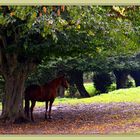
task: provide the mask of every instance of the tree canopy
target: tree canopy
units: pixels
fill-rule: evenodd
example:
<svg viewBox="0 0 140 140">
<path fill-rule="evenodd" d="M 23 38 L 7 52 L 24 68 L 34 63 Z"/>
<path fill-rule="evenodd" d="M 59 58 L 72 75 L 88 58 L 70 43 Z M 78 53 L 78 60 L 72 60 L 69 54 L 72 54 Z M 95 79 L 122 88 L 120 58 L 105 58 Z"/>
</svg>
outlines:
<svg viewBox="0 0 140 140">
<path fill-rule="evenodd" d="M 83 67 L 82 69 L 87 69 L 96 65 L 93 61 L 99 60 L 98 62 L 107 58 L 105 57 L 114 57 L 119 55 L 128 54 L 132 54 L 139 50 L 140 30 L 140 20 L 139 16 L 140 8 L 139 6 L 0 6 L 0 73 L 3 77 L 5 81 L 5 93 L 3 97 L 3 103 L 2 118 L 9 121 L 13 122 L 19 118 L 23 117 L 23 101 L 24 85 L 25 81 L 30 73 L 42 62 L 49 64 L 50 60 L 60 58 L 67 62 L 68 68 L 75 67 L 81 70 L 81 66 Z M 12 110 L 8 110 L 11 106 Z"/>
</svg>

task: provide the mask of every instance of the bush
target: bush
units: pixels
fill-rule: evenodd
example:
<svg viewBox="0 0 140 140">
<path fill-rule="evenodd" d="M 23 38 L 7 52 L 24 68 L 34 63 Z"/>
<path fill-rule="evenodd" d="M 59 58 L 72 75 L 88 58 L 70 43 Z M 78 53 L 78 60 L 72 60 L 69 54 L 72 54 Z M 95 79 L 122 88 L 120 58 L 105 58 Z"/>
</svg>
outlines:
<svg viewBox="0 0 140 140">
<path fill-rule="evenodd" d="M 94 85 L 97 91 L 97 95 L 99 93 L 104 93 L 108 92 L 108 89 L 112 83 L 112 81 L 110 75 L 111 74 L 105 73 L 95 73 L 93 77 L 93 79 Z"/>
</svg>

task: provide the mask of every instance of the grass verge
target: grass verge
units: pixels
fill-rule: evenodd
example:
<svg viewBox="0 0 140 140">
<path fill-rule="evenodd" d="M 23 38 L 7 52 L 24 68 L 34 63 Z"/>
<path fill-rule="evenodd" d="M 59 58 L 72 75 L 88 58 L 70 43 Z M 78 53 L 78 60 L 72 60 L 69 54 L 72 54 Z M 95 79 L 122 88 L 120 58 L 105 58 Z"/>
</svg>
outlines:
<svg viewBox="0 0 140 140">
<path fill-rule="evenodd" d="M 54 102 L 54 105 L 63 104 L 68 104 L 72 105 L 81 104 L 99 103 L 103 103 L 120 102 L 129 102 L 140 103 L 140 87 L 134 87 L 136 88 L 121 89 L 117 90 L 107 93 L 95 96 L 88 98 L 79 98 L 81 99 L 73 98 L 56 98 Z M 45 102 L 37 102 L 37 105 L 35 106 L 44 106 Z M 1 102 L 0 104 L 0 110 L 1 108 Z"/>
<path fill-rule="evenodd" d="M 79 99 L 75 98 L 56 98 L 55 102 L 54 103 L 55 105 L 62 104 L 68 104 L 73 105 L 80 104 L 85 103 L 83 104 L 98 103 L 103 103 L 120 102 L 129 102 L 140 103 L 140 87 L 135 87 L 137 88 L 133 88 L 123 89 L 117 90 L 107 93 L 103 94 L 88 98 L 83 98 Z M 41 104 L 43 103 L 38 103 L 39 106 L 43 105 Z M 44 106 L 44 103 L 43 104 Z"/>
</svg>

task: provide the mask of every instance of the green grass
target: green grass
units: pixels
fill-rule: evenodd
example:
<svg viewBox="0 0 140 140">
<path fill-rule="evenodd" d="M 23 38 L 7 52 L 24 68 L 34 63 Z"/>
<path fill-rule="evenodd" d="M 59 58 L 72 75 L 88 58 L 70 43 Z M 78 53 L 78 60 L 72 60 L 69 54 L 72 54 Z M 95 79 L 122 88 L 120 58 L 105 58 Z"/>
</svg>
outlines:
<svg viewBox="0 0 140 140">
<path fill-rule="evenodd" d="M 99 95 L 88 98 L 83 98 L 79 99 L 75 98 L 56 98 L 54 102 L 55 105 L 62 104 L 68 104 L 73 105 L 80 104 L 85 103 L 83 104 L 98 103 L 103 103 L 120 102 L 129 102 L 140 103 L 140 87 L 136 87 L 134 88 L 122 89 L 113 91 L 111 92 Z M 45 102 L 37 102 L 37 106 L 44 106 Z M 89 86 L 88 88 L 91 90 L 89 87 L 91 86 L 87 85 Z M 0 103 L 0 107 L 1 109 L 1 105 Z"/>
<path fill-rule="evenodd" d="M 84 83 L 85 88 L 90 95 L 90 96 L 94 96 L 96 91 L 95 87 L 94 87 L 93 83 Z"/>
<path fill-rule="evenodd" d="M 117 90 L 107 93 L 103 94 L 88 98 L 83 98 L 79 99 L 75 98 L 56 98 L 55 102 L 54 103 L 55 105 L 62 104 L 68 104 L 73 105 L 80 104 L 85 103 L 83 104 L 98 103 L 103 103 L 120 102 L 129 102 L 140 103 L 140 87 L 136 87 L 138 88 L 133 88 L 123 89 Z M 37 105 L 41 106 L 39 105 L 45 105 L 40 103 Z"/>
</svg>

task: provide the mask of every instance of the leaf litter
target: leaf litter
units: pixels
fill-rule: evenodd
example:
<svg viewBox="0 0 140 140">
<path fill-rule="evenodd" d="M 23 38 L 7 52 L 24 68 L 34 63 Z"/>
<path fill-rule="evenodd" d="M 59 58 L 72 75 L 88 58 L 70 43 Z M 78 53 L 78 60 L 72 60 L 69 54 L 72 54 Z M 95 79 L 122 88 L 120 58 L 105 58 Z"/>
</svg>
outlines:
<svg viewBox="0 0 140 140">
<path fill-rule="evenodd" d="M 52 107 L 52 115 L 53 119 L 51 120 L 45 120 L 45 107 L 36 107 L 34 111 L 34 115 L 35 121 L 34 123 L 32 122 L 25 124 L 13 124 L 9 126 L 5 125 L 0 122 L 0 134 L 22 134 L 26 135 L 31 134 L 36 134 L 41 135 L 45 134 L 52 135 L 69 135 L 67 134 L 74 135 L 85 135 L 98 134 L 102 135 L 107 134 L 140 134 L 140 104 L 136 103 L 122 102 L 116 103 L 112 102 L 114 103 L 100 103 L 84 104 L 72 105 L 62 104 L 56 105 Z"/>
</svg>

